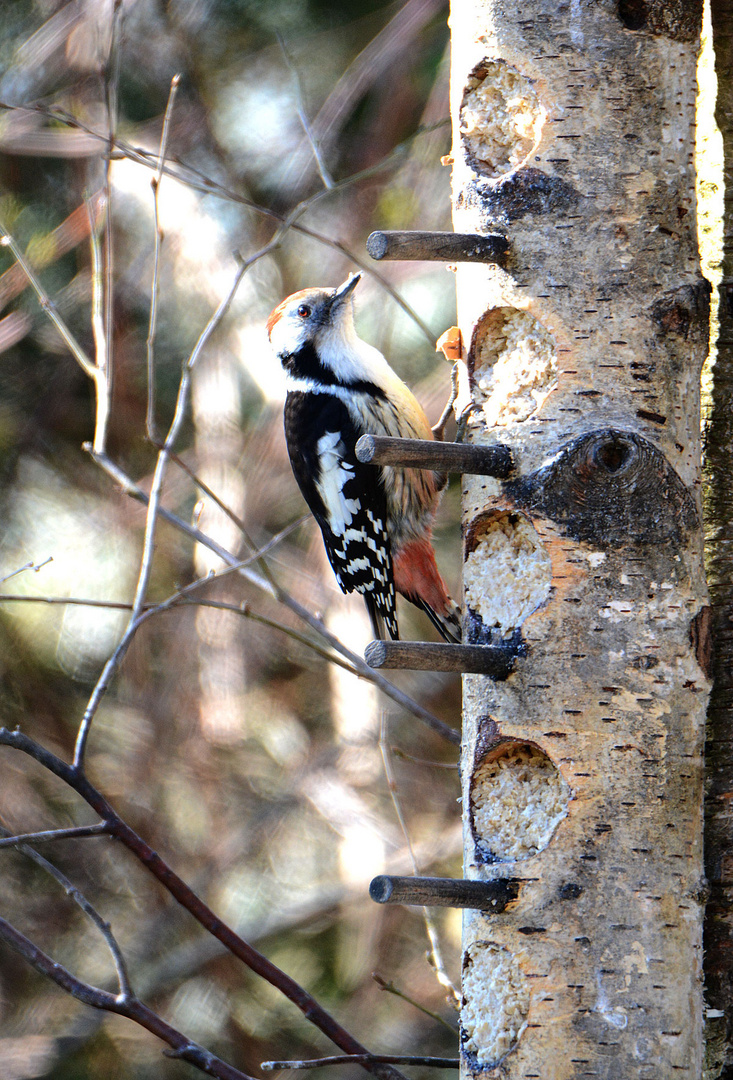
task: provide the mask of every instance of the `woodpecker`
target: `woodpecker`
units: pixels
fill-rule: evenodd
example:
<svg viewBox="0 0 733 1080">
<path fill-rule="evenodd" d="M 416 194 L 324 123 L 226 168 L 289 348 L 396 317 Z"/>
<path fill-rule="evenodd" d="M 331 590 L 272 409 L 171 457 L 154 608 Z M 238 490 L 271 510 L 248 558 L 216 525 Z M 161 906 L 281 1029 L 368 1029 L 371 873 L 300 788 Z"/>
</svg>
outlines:
<svg viewBox="0 0 733 1080">
<path fill-rule="evenodd" d="M 289 296 L 271 312 L 267 324 L 270 342 L 284 369 L 288 386 L 283 418 L 287 445 L 295 479 L 321 530 L 328 557 L 341 591 L 362 593 L 376 638 L 383 638 L 385 626 L 392 639 L 399 640 L 395 591 L 426 612 L 446 641 L 461 641 L 460 614 L 438 571 L 430 534 L 445 476 L 433 471 L 364 464 L 357 459 L 354 446 L 363 433 L 430 440 L 433 435 L 425 414 L 410 390 L 391 369 L 383 355 L 356 335 L 353 318 L 353 292 L 362 275 L 353 273 L 338 289 L 308 288 Z"/>
</svg>

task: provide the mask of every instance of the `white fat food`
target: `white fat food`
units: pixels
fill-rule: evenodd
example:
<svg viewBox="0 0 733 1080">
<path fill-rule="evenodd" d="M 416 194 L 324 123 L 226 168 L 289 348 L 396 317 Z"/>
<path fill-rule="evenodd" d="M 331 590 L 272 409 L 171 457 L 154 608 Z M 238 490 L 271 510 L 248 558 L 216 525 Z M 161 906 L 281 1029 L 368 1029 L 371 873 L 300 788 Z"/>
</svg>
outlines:
<svg viewBox="0 0 733 1080">
<path fill-rule="evenodd" d="M 477 840 L 497 857 L 507 859 L 529 858 L 548 845 L 560 821 L 567 815 L 569 802 L 572 796 L 571 789 L 554 764 L 540 749 L 530 745 L 522 744 L 508 747 L 492 759 L 481 764 L 474 774 L 471 795 L 471 816 Z"/>
<path fill-rule="evenodd" d="M 332 532 L 339 536 L 343 534 L 360 508 L 360 500 L 346 498 L 343 493 L 344 484 L 355 477 L 353 467 L 343 460 L 343 456 L 345 449 L 339 432 L 327 432 L 317 441 L 317 451 L 320 463 L 320 475 L 316 481 L 317 488 L 326 508 L 328 519 Z"/>
<path fill-rule="evenodd" d="M 468 946 L 465 956 L 466 964 L 462 983 L 464 999 L 462 1014 L 462 1026 L 465 1036 L 464 1049 L 474 1053 L 480 1065 L 486 1066 L 496 1063 L 518 1042 L 526 1028 L 530 1002 L 529 984 L 515 956 L 505 948 L 495 943 L 478 941 Z"/>
<path fill-rule="evenodd" d="M 499 175 L 517 167 L 530 153 L 539 140 L 545 113 L 530 82 L 505 63 L 500 61 L 486 64 L 484 77 L 469 79 L 467 92 L 461 107 L 460 122 L 464 143 L 472 155 L 493 175 Z"/>
<path fill-rule="evenodd" d="M 526 312 L 502 308 L 503 320 L 500 326 L 491 326 L 479 345 L 475 368 L 476 398 L 483 408 L 485 422 L 490 426 L 503 426 L 525 420 L 535 414 L 558 383 L 556 345 L 553 337 L 539 322 Z"/>
<path fill-rule="evenodd" d="M 464 567 L 464 590 L 468 606 L 478 613 L 486 626 L 499 628 L 507 636 L 548 598 L 551 584 L 551 559 L 533 525 L 523 516 L 501 515 L 489 524 L 479 542 L 467 558 Z"/>
</svg>

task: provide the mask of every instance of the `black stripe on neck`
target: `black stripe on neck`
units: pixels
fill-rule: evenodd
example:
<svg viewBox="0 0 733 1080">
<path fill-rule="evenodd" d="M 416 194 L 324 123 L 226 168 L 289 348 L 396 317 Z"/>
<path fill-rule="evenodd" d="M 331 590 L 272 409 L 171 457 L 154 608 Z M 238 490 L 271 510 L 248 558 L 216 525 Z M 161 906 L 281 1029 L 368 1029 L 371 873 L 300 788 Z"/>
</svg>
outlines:
<svg viewBox="0 0 733 1080">
<path fill-rule="evenodd" d="M 293 378 L 309 380 L 317 384 L 338 387 L 354 391 L 367 393 L 381 400 L 386 400 L 386 395 L 382 389 L 369 380 L 357 380 L 346 382 L 340 379 L 332 369 L 322 364 L 312 343 L 307 342 L 294 353 L 283 355 L 280 358 L 284 368 Z"/>
</svg>

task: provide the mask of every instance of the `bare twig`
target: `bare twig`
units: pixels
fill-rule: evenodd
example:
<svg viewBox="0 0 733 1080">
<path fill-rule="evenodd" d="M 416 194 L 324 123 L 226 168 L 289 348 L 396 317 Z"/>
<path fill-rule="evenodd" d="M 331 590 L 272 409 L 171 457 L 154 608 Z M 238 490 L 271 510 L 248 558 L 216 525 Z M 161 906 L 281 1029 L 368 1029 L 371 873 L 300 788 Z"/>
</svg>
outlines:
<svg viewBox="0 0 733 1080">
<path fill-rule="evenodd" d="M 118 118 L 118 92 L 121 54 L 120 45 L 120 32 L 123 15 L 123 0 L 114 0 L 109 50 L 104 72 L 104 89 L 107 124 L 107 148 L 103 185 L 105 213 L 104 222 L 103 272 L 104 276 L 104 306 L 105 366 L 101 370 L 104 380 L 105 391 L 111 403 L 114 374 L 113 363 L 114 348 L 113 333 L 114 295 L 113 282 L 114 262 L 113 208 L 111 175 L 112 157 L 116 139 Z"/>
<path fill-rule="evenodd" d="M 299 72 L 287 49 L 282 35 L 278 32 L 277 37 L 284 57 L 292 76 L 295 92 L 298 115 L 305 134 L 311 148 L 318 171 L 325 189 L 330 189 L 334 188 L 334 182 L 324 162 L 320 147 L 314 135 L 304 106 L 302 86 Z"/>
<path fill-rule="evenodd" d="M 438 1014 L 431 1011 L 400 990 L 392 983 L 386 980 L 376 972 L 372 972 L 372 978 L 379 985 L 381 989 L 398 997 L 405 1001 L 426 1015 L 437 1021 L 453 1033 L 458 1035 L 458 1028 L 454 1025 L 450 1023 Z"/>
<path fill-rule="evenodd" d="M 43 287 L 38 277 L 16 242 L 4 226 L 0 222 L 0 244 L 9 248 L 17 262 L 24 272 L 35 292 L 42 309 L 54 325 L 77 362 L 87 376 L 96 381 L 98 373 L 94 364 L 71 332 Z"/>
<path fill-rule="evenodd" d="M 105 666 L 92 694 L 78 732 L 75 753 L 75 767 L 81 767 L 91 723 L 97 708 L 116 670 L 124 658 L 134 635 L 142 623 L 152 616 L 171 609 L 189 597 L 192 592 L 210 582 L 259 562 L 267 552 L 278 544 L 297 525 L 292 525 L 278 533 L 262 548 L 243 560 L 236 560 L 223 569 L 214 571 L 178 590 L 164 601 L 150 605 L 143 603 L 136 609 L 135 603 L 129 605 L 96 601 L 66 600 L 66 603 L 75 603 L 96 606 L 122 608 L 132 612 L 126 630 L 120 642 Z M 41 600 L 48 603 L 58 602 L 58 598 L 25 598 Z M 148 512 L 147 520 L 151 519 Z"/>
<path fill-rule="evenodd" d="M 154 442 L 157 438 L 155 414 L 155 384 L 154 349 L 157 321 L 160 263 L 161 250 L 164 237 L 160 224 L 160 213 L 159 194 L 166 159 L 171 120 L 176 96 L 180 81 L 180 75 L 176 74 L 172 79 L 164 117 L 159 153 L 159 165 L 151 182 L 154 199 L 154 252 L 149 323 L 146 344 L 147 366 L 147 404 L 146 427 L 148 438 Z"/>
<path fill-rule="evenodd" d="M 0 836 L 0 849 L 13 847 L 27 843 L 42 843 L 59 840 L 70 839 L 76 839 L 104 835 L 108 833 L 107 827 L 103 822 L 94 825 L 73 827 L 12 835 L 11 834 Z"/>
<path fill-rule="evenodd" d="M 211 498 L 217 506 L 235 525 L 239 530 L 247 546 L 252 552 L 256 552 L 257 548 L 241 518 L 219 497 L 213 489 L 194 472 L 180 456 L 171 451 L 170 458 L 192 481 L 207 497 Z M 259 569 L 275 589 L 277 586 L 273 574 L 265 559 L 261 558 L 258 562 Z M 288 532 L 309 520 L 311 515 L 307 514 L 300 518 L 288 528 Z"/>
<path fill-rule="evenodd" d="M 103 364 L 93 362 L 70 330 L 42 285 L 31 265 L 10 233 L 0 223 L 0 244 L 9 247 L 35 292 L 42 309 L 57 329 L 68 348 L 86 375 L 95 383 L 96 413 L 94 440 L 94 448 L 97 453 L 104 453 L 111 389 L 108 375 L 109 369 L 109 340 L 100 333 L 99 322 L 92 319 L 97 351 L 97 360 Z M 92 219 L 92 250 L 96 276 L 93 272 L 93 317 L 98 299 L 98 269 L 95 251 L 96 235 Z M 89 211 L 93 220 L 93 211 Z"/>
<path fill-rule="evenodd" d="M 171 1047 L 177 1056 L 196 1066 L 202 1071 L 221 1080 L 252 1080 L 248 1075 L 236 1069 L 191 1040 L 170 1025 L 135 997 L 124 998 L 81 981 L 60 964 L 54 961 L 24 935 L 5 920 L 0 917 L 0 938 L 25 959 L 41 974 L 47 977 L 78 1000 L 91 1007 L 127 1017 L 157 1036 Z"/>
<path fill-rule="evenodd" d="M 408 753 L 400 747 L 393 745 L 389 748 L 393 756 L 410 762 L 414 764 L 426 767 L 453 770 L 458 770 L 459 766 L 457 762 L 453 763 L 449 762 L 441 762 L 418 758 L 413 755 Z"/>
<path fill-rule="evenodd" d="M 309 1020 L 343 1051 L 350 1054 L 368 1055 L 369 1051 L 347 1031 L 306 991 L 294 980 L 227 926 L 143 839 L 119 816 L 105 797 L 89 781 L 80 769 L 66 763 L 23 733 L 0 727 L 0 745 L 11 747 L 31 757 L 77 792 L 107 825 L 109 833 L 120 841 L 163 886 L 203 927 L 251 970 L 263 978 L 297 1006 Z M 391 1066 L 368 1061 L 362 1066 L 382 1080 L 399 1080 L 403 1076 Z M 99 1001 L 86 1001 L 100 1008 Z M 0 921 L 0 936 L 5 924 Z"/>
<path fill-rule="evenodd" d="M 96 408 L 94 443 L 96 449 L 103 450 L 106 444 L 106 434 L 109 417 L 110 401 L 110 387 L 107 379 L 108 363 L 108 338 L 106 332 L 104 313 L 105 296 L 104 259 L 96 226 L 96 212 L 90 196 L 85 198 L 90 227 L 90 244 L 92 263 L 92 293 L 91 322 L 95 348 L 96 370 L 95 374 Z"/>
<path fill-rule="evenodd" d="M 204 600 L 199 600 L 191 602 L 198 606 L 230 611 L 243 616 L 253 621 L 283 633 L 292 640 L 302 644 L 329 662 L 358 677 L 359 673 L 352 665 L 327 650 L 311 638 L 296 631 L 290 627 L 253 611 L 247 603 L 235 604 L 222 601 Z"/>
<path fill-rule="evenodd" d="M 302 517 L 276 534 L 264 545 L 245 558 L 216 571 L 211 571 L 201 578 L 195 580 L 160 602 L 148 602 L 142 606 L 144 611 L 153 614 L 169 610 L 184 599 L 190 603 L 189 594 L 196 589 L 256 563 L 260 564 L 266 556 L 306 520 Z M 132 603 L 87 598 L 21 594 L 0 594 L 0 603 L 8 602 L 35 603 L 62 606 L 66 605 L 95 607 L 105 609 L 131 611 L 133 607 Z M 43 562 L 37 566 L 29 564 L 16 572 L 26 569 L 38 570 L 47 563 Z M 288 629 L 268 619 L 267 624 L 279 629 Z M 241 605 L 226 605 L 241 613 Z"/>
<path fill-rule="evenodd" d="M 323 622 L 283 589 L 276 587 L 250 569 L 243 569 L 239 572 L 252 584 L 284 605 L 311 628 L 337 652 L 352 664 L 357 674 L 371 682 L 399 705 L 444 738 L 457 746 L 460 742 L 460 733 L 443 722 L 408 695 L 396 687 L 377 671 L 370 668 L 362 658 L 344 646 L 338 638 L 330 632 Z M 207 547 L 229 565 L 233 565 L 238 561 L 235 556 L 210 537 L 174 514 L 161 507 L 159 515 L 195 541 Z M 121 487 L 128 495 L 143 503 L 147 503 L 149 497 L 121 468 L 106 455 L 95 455 L 91 446 L 87 445 L 88 450 L 96 461 Z"/>
<path fill-rule="evenodd" d="M 264 216 L 281 223 L 287 222 L 287 216 L 255 202 L 208 177 L 199 170 L 176 157 L 169 156 L 170 165 L 163 165 L 163 175 L 171 176 L 194 190 L 243 205 Z M 361 258 L 342 242 L 331 238 L 294 220 L 289 227 L 314 241 L 338 251 L 353 264 L 376 280 L 417 326 L 434 347 L 436 336 L 411 306 L 399 294 L 386 276 L 377 269 L 371 260 Z M 320 191 L 309 200 L 309 206 L 328 194 L 341 190 L 375 174 L 397 165 L 401 162 L 415 138 L 442 125 L 443 123 L 424 127 L 395 148 L 379 163 L 334 183 L 333 188 Z M 36 105 L 34 111 L 107 143 L 108 137 L 85 124 L 62 108 Z M 158 158 L 153 152 L 134 146 L 117 138 L 114 145 L 116 153 L 152 170 L 160 168 Z M 20 107 L 0 102 L 0 109 L 16 110 Z"/>
<path fill-rule="evenodd" d="M 383 709 L 381 717 L 379 745 L 387 784 L 401 831 L 403 835 L 415 876 L 421 873 L 412 845 L 398 794 L 397 784 L 391 764 L 387 732 L 387 715 Z M 430 948 L 428 955 L 429 962 L 434 969 L 439 983 L 448 991 L 453 1004 L 456 1008 L 460 1007 L 460 997 L 444 966 L 437 930 L 432 914 L 427 907 L 422 907 L 422 913 Z"/>
<path fill-rule="evenodd" d="M 57 867 L 27 844 L 19 841 L 15 837 L 18 850 L 33 861 L 58 882 L 69 896 L 99 931 L 106 943 L 112 957 L 117 975 L 119 999 L 124 1001 L 134 996 L 132 990 L 129 975 L 124 957 L 109 923 L 105 921 L 84 895 Z M 8 830 L 0 826 L 0 834 L 5 839 L 11 838 Z"/>
<path fill-rule="evenodd" d="M 459 1058 L 448 1058 L 405 1055 L 334 1055 L 322 1058 L 285 1061 L 263 1061 L 260 1066 L 263 1071 L 309 1069 L 344 1064 L 363 1063 L 368 1060 L 399 1065 L 414 1065 L 426 1067 L 455 1069 L 459 1068 Z"/>
<path fill-rule="evenodd" d="M 43 562 L 37 563 L 30 561 L 27 563 L 8 574 L 0 578 L 0 583 L 4 583 L 9 580 L 27 571 L 31 570 L 37 573 L 44 567 L 53 561 L 53 556 L 48 556 Z"/>
</svg>

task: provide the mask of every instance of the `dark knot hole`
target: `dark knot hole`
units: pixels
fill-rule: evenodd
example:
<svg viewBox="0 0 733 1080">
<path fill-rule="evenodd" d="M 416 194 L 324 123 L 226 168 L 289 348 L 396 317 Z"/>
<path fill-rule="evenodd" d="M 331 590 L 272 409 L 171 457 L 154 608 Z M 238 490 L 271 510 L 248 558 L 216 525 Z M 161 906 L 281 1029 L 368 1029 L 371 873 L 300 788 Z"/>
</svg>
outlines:
<svg viewBox="0 0 733 1080">
<path fill-rule="evenodd" d="M 648 9 L 646 0 L 619 0 L 618 7 L 618 15 L 621 22 L 627 29 L 635 31 L 643 29 L 646 24 L 648 16 Z"/>
<path fill-rule="evenodd" d="M 631 454 L 631 447 L 628 443 L 618 440 L 609 440 L 596 448 L 594 455 L 596 463 L 610 473 L 618 472 L 626 465 Z"/>
</svg>

